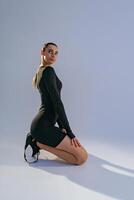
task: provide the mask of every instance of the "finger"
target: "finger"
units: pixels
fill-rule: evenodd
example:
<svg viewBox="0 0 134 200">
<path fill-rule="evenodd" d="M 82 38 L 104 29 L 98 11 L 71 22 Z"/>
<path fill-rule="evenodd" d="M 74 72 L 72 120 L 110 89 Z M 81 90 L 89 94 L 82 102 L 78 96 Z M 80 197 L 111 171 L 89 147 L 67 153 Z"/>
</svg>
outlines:
<svg viewBox="0 0 134 200">
<path fill-rule="evenodd" d="M 81 146 L 80 142 L 77 140 L 78 145 Z"/>
<path fill-rule="evenodd" d="M 78 139 L 76 137 L 76 139 L 78 146 L 82 146 L 81 145 Z"/>
<path fill-rule="evenodd" d="M 78 147 L 82 146 L 81 145 L 78 140 L 79 139 L 74 140 L 76 141 Z"/>
<path fill-rule="evenodd" d="M 75 147 L 77 147 L 77 145 L 78 147 L 77 142 L 75 138 L 74 141 Z"/>
<path fill-rule="evenodd" d="M 71 145 L 73 145 L 73 139 L 71 139 Z"/>
<path fill-rule="evenodd" d="M 71 144 L 74 146 L 76 146 L 75 143 L 74 139 L 75 138 L 71 139 Z"/>
</svg>

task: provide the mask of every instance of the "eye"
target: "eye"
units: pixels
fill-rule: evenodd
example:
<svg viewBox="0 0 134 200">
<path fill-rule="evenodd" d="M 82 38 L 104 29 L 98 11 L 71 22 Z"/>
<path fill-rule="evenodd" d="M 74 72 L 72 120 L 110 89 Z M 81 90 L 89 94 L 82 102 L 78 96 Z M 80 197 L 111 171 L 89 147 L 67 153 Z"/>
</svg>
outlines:
<svg viewBox="0 0 134 200">
<path fill-rule="evenodd" d="M 51 49 L 48 49 L 48 53 L 52 53 L 51 54 L 55 52 Z M 58 53 L 58 51 L 56 51 L 55 54 L 56 56 Z"/>
<path fill-rule="evenodd" d="M 48 53 L 52 53 L 52 50 L 50 49 L 49 48 Z"/>
</svg>

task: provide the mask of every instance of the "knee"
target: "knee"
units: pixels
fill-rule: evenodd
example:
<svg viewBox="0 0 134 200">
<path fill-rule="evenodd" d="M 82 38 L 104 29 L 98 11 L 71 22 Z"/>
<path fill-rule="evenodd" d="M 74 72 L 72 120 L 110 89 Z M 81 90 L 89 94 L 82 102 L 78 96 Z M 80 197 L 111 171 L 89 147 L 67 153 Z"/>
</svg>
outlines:
<svg viewBox="0 0 134 200">
<path fill-rule="evenodd" d="M 81 165 L 85 163 L 87 161 L 88 157 L 88 153 L 86 152 L 84 153 L 77 158 L 76 166 L 77 165 Z"/>
</svg>

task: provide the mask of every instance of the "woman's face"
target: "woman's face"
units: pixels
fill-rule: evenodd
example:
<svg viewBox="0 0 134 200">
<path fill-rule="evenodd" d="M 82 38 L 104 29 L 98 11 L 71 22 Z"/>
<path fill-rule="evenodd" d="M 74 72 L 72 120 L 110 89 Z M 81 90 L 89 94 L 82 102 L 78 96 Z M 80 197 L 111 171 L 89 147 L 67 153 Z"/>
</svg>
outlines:
<svg viewBox="0 0 134 200">
<path fill-rule="evenodd" d="M 48 64 L 52 64 L 56 62 L 58 54 L 58 47 L 57 47 L 54 45 L 48 45 L 43 53 L 45 62 Z"/>
</svg>

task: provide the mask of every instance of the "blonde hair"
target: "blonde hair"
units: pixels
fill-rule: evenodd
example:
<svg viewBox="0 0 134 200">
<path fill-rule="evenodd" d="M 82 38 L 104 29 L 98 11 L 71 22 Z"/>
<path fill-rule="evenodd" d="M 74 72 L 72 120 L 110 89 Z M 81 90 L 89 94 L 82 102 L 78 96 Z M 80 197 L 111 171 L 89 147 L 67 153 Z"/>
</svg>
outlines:
<svg viewBox="0 0 134 200">
<path fill-rule="evenodd" d="M 40 65 L 35 75 L 32 79 L 32 83 L 33 89 L 39 88 L 39 83 L 42 76 L 43 70 L 44 70 L 46 66 L 44 66 Z"/>
<path fill-rule="evenodd" d="M 39 83 L 42 76 L 42 74 L 44 70 L 48 65 L 47 66 L 44 60 L 44 56 L 42 55 L 41 54 L 40 64 L 35 74 L 32 79 L 32 83 L 33 89 L 39 88 Z M 47 46 L 50 45 L 55 45 L 56 47 L 58 46 L 54 43 L 50 42 L 48 43 L 44 43 L 43 48 L 42 47 L 41 52 L 44 52 Z"/>
</svg>

